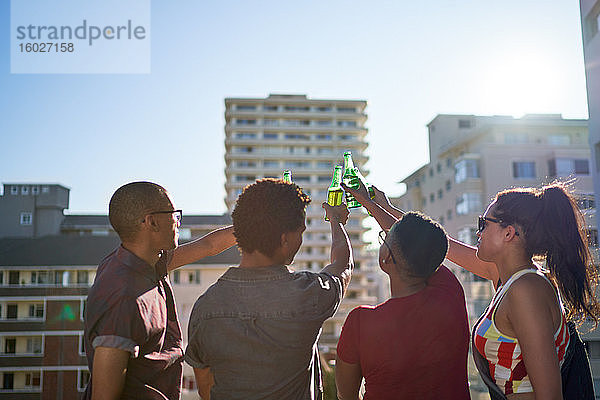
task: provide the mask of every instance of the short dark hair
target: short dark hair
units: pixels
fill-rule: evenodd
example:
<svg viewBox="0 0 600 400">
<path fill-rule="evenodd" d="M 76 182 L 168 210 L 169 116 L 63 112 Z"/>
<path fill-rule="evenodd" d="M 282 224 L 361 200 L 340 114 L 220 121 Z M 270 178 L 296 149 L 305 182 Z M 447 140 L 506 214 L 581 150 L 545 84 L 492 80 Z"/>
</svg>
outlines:
<svg viewBox="0 0 600 400">
<path fill-rule="evenodd" d="M 234 231 L 238 246 L 243 252 L 251 252 L 258 251 L 267 256 L 272 256 L 280 244 L 281 234 L 299 229 L 304 223 L 306 206 L 311 202 L 310 197 L 302 192 L 302 189 L 293 183 L 287 183 L 277 179 L 267 178 L 259 180 L 245 188 L 238 198 L 232 216 Z"/>
<path fill-rule="evenodd" d="M 139 230 L 140 225 L 145 215 L 154 211 L 158 211 L 162 208 L 168 207 L 170 203 L 166 189 L 159 185 L 151 182 L 141 181 L 126 184 L 117 189 L 110 200 L 109 207 L 109 219 L 111 224 L 121 239 L 122 240 L 131 240 Z"/>
<path fill-rule="evenodd" d="M 427 279 L 438 269 L 446 256 L 448 248 L 448 241 L 446 233 L 443 227 L 438 223 L 427 216 L 419 212 L 408 212 L 402 218 L 393 225 L 388 234 L 389 244 L 406 262 L 409 276 Z"/>
</svg>

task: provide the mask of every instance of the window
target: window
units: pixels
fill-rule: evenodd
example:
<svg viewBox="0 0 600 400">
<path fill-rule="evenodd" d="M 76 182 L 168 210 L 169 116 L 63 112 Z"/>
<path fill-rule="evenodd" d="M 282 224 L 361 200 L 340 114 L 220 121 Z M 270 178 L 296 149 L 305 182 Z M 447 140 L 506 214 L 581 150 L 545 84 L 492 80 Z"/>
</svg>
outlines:
<svg viewBox="0 0 600 400">
<path fill-rule="evenodd" d="M 79 370 L 78 373 L 78 389 L 83 392 L 86 388 L 89 382 L 90 378 L 90 374 L 88 370 Z"/>
<path fill-rule="evenodd" d="M 30 354 L 41 354 L 42 352 L 42 338 L 40 337 L 33 337 L 31 338 L 27 338 L 26 343 L 26 352 Z"/>
<path fill-rule="evenodd" d="M 20 214 L 20 224 L 23 225 L 32 225 L 32 213 L 28 212 L 23 212 L 21 213 Z"/>
<path fill-rule="evenodd" d="M 450 191 L 451 189 L 451 181 L 449 180 L 447 180 L 445 185 L 446 191 Z"/>
<path fill-rule="evenodd" d="M 551 135 L 549 136 L 548 137 L 548 144 L 552 145 L 563 146 L 567 146 L 571 144 L 571 139 L 569 135 Z"/>
<path fill-rule="evenodd" d="M 329 120 L 317 120 L 316 123 L 319 126 L 331 126 L 333 123 L 333 121 Z"/>
<path fill-rule="evenodd" d="M 535 162 L 531 161 L 525 161 L 521 162 L 513 162 L 513 178 L 536 178 L 535 166 Z"/>
<path fill-rule="evenodd" d="M 279 168 L 279 163 L 278 161 L 266 160 L 264 161 L 263 162 L 263 166 L 266 168 Z"/>
<path fill-rule="evenodd" d="M 472 121 L 468 119 L 459 119 L 458 121 L 458 125 L 459 129 L 464 129 L 471 128 L 472 126 Z"/>
<path fill-rule="evenodd" d="M 236 119 L 236 124 L 241 125 L 256 125 L 256 122 L 258 122 L 254 119 Z"/>
<path fill-rule="evenodd" d="M 318 107 L 315 109 L 319 112 L 329 112 L 333 109 L 331 107 L 327 106 L 320 106 L 322 107 Z"/>
<path fill-rule="evenodd" d="M 18 187 L 16 186 L 11 186 L 11 191 L 10 189 L 11 195 L 18 195 Z"/>
<path fill-rule="evenodd" d="M 310 167 L 310 162 L 306 161 L 287 161 L 284 163 L 284 167 L 289 169 L 294 168 L 306 168 Z"/>
<path fill-rule="evenodd" d="M 4 349 L 4 353 L 7 354 L 15 354 L 16 352 L 16 338 L 5 338 L 4 343 L 5 344 Z"/>
<path fill-rule="evenodd" d="M 266 117 L 263 121 L 263 125 L 268 126 L 277 126 L 279 123 L 280 122 L 276 119 L 266 119 Z"/>
<path fill-rule="evenodd" d="M 455 168 L 455 182 L 460 183 L 464 181 L 469 178 L 479 178 L 479 164 L 478 160 L 474 159 L 464 159 L 456 163 Z"/>
<path fill-rule="evenodd" d="M 276 111 L 278 110 L 278 106 L 270 105 L 265 105 L 264 107 L 264 111 Z"/>
<path fill-rule="evenodd" d="M 526 133 L 512 132 L 507 132 L 509 133 L 505 133 L 505 137 L 504 138 L 505 144 L 527 144 L 529 141 L 528 135 Z"/>
<path fill-rule="evenodd" d="M 194 281 L 196 284 L 200 284 L 201 282 L 201 270 L 195 270 L 194 273 Z"/>
<path fill-rule="evenodd" d="M 29 187 L 27 186 L 22 186 L 21 189 L 21 194 L 24 195 L 28 195 L 29 193 Z"/>
<path fill-rule="evenodd" d="M 436 171 L 437 173 L 441 173 L 441 164 L 439 163 L 437 163 L 436 167 Z"/>
<path fill-rule="evenodd" d="M 434 193 L 431 193 L 429 197 L 430 204 L 431 202 L 432 204 L 435 200 L 435 196 Z"/>
<path fill-rule="evenodd" d="M 233 164 L 237 167 L 240 168 L 251 168 L 256 167 L 256 162 L 252 161 L 237 161 Z"/>
<path fill-rule="evenodd" d="M 309 111 L 309 107 L 307 106 L 285 106 L 284 109 L 285 111 L 298 112 L 305 112 Z"/>
<path fill-rule="evenodd" d="M 284 120 L 284 125 L 289 126 L 306 126 L 310 125 L 310 121 L 308 120 L 301 120 L 291 119 L 289 120 Z"/>
<path fill-rule="evenodd" d="M 276 139 L 278 138 L 278 134 L 276 133 L 264 133 L 263 136 L 264 139 Z"/>
<path fill-rule="evenodd" d="M 549 172 L 549 176 L 553 176 L 566 177 L 572 175 L 589 175 L 589 160 L 585 159 L 576 159 L 559 158 L 553 159 L 548 161 Z"/>
<path fill-rule="evenodd" d="M 355 135 L 350 135 L 347 134 L 343 135 L 339 135 L 339 139 L 341 140 L 348 141 L 353 141 L 357 138 L 356 137 Z"/>
<path fill-rule="evenodd" d="M 14 373 L 4 372 L 3 375 L 3 389 L 8 390 L 12 390 L 14 387 Z"/>
<path fill-rule="evenodd" d="M 320 182 L 329 182 L 333 179 L 331 177 L 327 176 L 318 176 L 318 177 L 317 181 Z"/>
<path fill-rule="evenodd" d="M 464 193 L 457 198 L 456 205 L 456 215 L 464 215 L 481 211 L 482 206 L 481 193 Z"/>
<path fill-rule="evenodd" d="M 181 283 L 180 282 L 180 272 L 179 270 L 175 270 L 173 273 L 173 282 L 177 284 Z"/>
<path fill-rule="evenodd" d="M 333 162 L 329 161 L 318 161 L 317 163 L 317 167 L 319 168 L 328 169 L 333 168 Z"/>
<path fill-rule="evenodd" d="M 17 319 L 18 313 L 18 308 L 17 304 L 8 304 L 7 307 L 7 313 L 6 318 L 9 319 Z"/>
<path fill-rule="evenodd" d="M 285 134 L 285 139 L 292 140 L 310 140 L 309 136 L 308 135 L 298 134 Z"/>
<path fill-rule="evenodd" d="M 318 134 L 317 136 L 316 134 L 316 139 L 319 140 L 331 140 L 332 138 L 333 137 L 329 134 Z"/>
<path fill-rule="evenodd" d="M 50 274 L 46 271 L 32 271 L 31 274 L 31 278 L 30 283 L 34 285 L 38 285 L 49 284 L 50 282 Z"/>
<path fill-rule="evenodd" d="M 252 105 L 237 105 L 236 108 L 236 110 L 241 111 L 252 111 L 256 110 L 256 106 Z"/>
<path fill-rule="evenodd" d="M 293 178 L 295 182 L 306 182 L 304 183 L 310 182 L 310 176 L 302 175 L 297 175 Z"/>
<path fill-rule="evenodd" d="M 37 186 L 35 186 L 31 188 L 31 193 L 34 195 L 38 195 L 39 193 L 39 187 Z"/>
<path fill-rule="evenodd" d="M 438 189 L 437 195 L 438 199 L 442 199 L 443 197 L 443 191 L 441 188 L 439 191 Z"/>
<path fill-rule="evenodd" d="M 452 210 L 447 210 L 447 220 L 451 220 L 452 218 Z"/>
<path fill-rule="evenodd" d="M 18 285 L 19 283 L 20 271 L 9 271 L 9 285 Z"/>
<path fill-rule="evenodd" d="M 238 182 L 251 182 L 256 180 L 256 176 L 244 175 L 239 175 L 235 176 L 235 181 Z"/>
<path fill-rule="evenodd" d="M 337 121 L 337 125 L 341 127 L 356 127 L 357 125 L 356 121 L 340 120 L 342 121 Z"/>
<path fill-rule="evenodd" d="M 84 270 L 78 270 L 77 273 L 77 283 L 80 284 L 88 284 L 89 282 L 89 272 Z"/>
<path fill-rule="evenodd" d="M 600 341 L 595 341 L 591 340 L 593 341 L 586 341 L 587 348 L 590 359 L 600 359 Z"/>
<path fill-rule="evenodd" d="M 234 153 L 252 153 L 254 152 L 254 148 L 252 147 L 233 147 L 232 149 Z"/>
<path fill-rule="evenodd" d="M 318 148 L 317 150 L 317 154 L 333 154 L 333 149 L 329 148 Z"/>
<path fill-rule="evenodd" d="M 433 177 L 433 169 L 430 168 L 429 171 L 429 176 L 432 177 Z"/>
<path fill-rule="evenodd" d="M 42 193 L 49 193 L 49 187 L 47 186 L 42 186 Z"/>
<path fill-rule="evenodd" d="M 29 311 L 28 316 L 31 318 L 43 318 L 44 314 L 44 306 L 41 302 L 37 304 L 30 304 L 29 307 Z"/>
<path fill-rule="evenodd" d="M 40 374 L 39 370 L 34 372 L 26 372 L 25 375 L 25 388 L 39 388 L 41 383 Z"/>
<path fill-rule="evenodd" d="M 239 132 L 235 134 L 235 138 L 240 139 L 256 139 L 257 135 L 256 133 L 246 132 Z"/>
<path fill-rule="evenodd" d="M 337 107 L 337 111 L 341 113 L 354 113 L 356 112 L 356 108 L 352 107 Z"/>
</svg>

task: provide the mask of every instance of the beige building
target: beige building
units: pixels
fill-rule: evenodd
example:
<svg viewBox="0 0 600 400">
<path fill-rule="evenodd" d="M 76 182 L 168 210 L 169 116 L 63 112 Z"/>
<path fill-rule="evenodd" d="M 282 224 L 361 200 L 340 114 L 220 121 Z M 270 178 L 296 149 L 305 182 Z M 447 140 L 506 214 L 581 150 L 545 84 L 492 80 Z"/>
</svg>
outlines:
<svg viewBox="0 0 600 400">
<path fill-rule="evenodd" d="M 523 186 L 537 186 L 558 179 L 564 180 L 573 179 L 573 187 L 585 216 L 591 242 L 597 251 L 598 235 L 596 226 L 594 194 L 591 169 L 587 121 L 563 119 L 560 115 L 526 115 L 519 119 L 503 116 L 438 115 L 428 124 L 429 134 L 430 162 L 401 181 L 406 185 L 406 193 L 392 202 L 406 210 L 420 210 L 438 220 L 451 236 L 470 244 L 476 244 L 476 218 L 481 215 L 492 198 L 499 191 L 507 188 Z M 452 265 L 454 271 L 464 287 L 470 322 L 474 322 L 487 306 L 493 292 L 491 284 L 459 267 Z M 600 357 L 596 352 L 596 333 L 586 335 L 593 357 Z M 471 365 L 472 388 L 476 390 L 483 389 Z"/>
<path fill-rule="evenodd" d="M 281 178 L 283 170 L 291 170 L 293 181 L 312 197 L 312 202 L 307 211 L 307 229 L 303 236 L 303 245 L 296 257 L 293 268 L 318 271 L 329 263 L 331 239 L 329 224 L 324 222 L 321 203 L 326 200 L 327 189 L 330 184 L 334 165 L 343 165 L 343 151 L 351 150 L 354 162 L 366 177 L 369 172 L 363 167 L 369 158 L 364 154 L 368 145 L 366 141 L 366 100 L 336 100 L 310 99 L 303 95 L 271 95 L 266 98 L 227 98 L 225 116 L 226 205 L 229 211 L 233 210 L 236 199 L 245 186 L 260 178 L 267 177 Z M 336 315 L 325 323 L 320 342 L 322 349 L 326 351 L 334 349 L 346 315 L 354 306 L 377 303 L 377 287 L 372 269 L 371 257 L 367 254 L 362 236 L 368 230 L 362 225 L 366 214 L 361 208 L 352 211 L 346 227 L 352 242 L 356 266 L 355 273 L 345 299 Z"/>
</svg>

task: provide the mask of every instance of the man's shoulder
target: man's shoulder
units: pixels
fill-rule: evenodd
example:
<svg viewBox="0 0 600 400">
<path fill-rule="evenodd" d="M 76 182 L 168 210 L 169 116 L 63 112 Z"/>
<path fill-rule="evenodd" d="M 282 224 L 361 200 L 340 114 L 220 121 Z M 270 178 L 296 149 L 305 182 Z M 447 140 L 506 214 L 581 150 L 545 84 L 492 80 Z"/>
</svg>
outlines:
<svg viewBox="0 0 600 400">
<path fill-rule="evenodd" d="M 137 282 L 135 274 L 111 254 L 104 259 L 98 268 L 96 277 L 93 284 L 90 289 L 88 296 L 88 300 L 100 299 L 113 302 L 118 299 L 127 298 L 136 298 L 134 289 Z"/>
</svg>

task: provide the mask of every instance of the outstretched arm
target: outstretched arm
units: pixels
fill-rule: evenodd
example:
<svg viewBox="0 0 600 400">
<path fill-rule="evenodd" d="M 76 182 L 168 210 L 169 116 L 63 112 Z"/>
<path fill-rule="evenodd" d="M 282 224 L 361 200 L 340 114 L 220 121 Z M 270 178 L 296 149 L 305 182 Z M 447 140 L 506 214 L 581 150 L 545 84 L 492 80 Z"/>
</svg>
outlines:
<svg viewBox="0 0 600 400">
<path fill-rule="evenodd" d="M 332 240 L 331 251 L 331 263 L 322 270 L 322 272 L 327 272 L 332 275 L 340 277 L 345 291 L 349 284 L 354 264 L 352 250 L 349 238 L 345 230 L 344 225 L 347 221 L 349 213 L 345 205 L 331 206 L 324 202 L 322 206 L 325 209 L 326 215 L 329 219 L 331 227 Z"/>
<path fill-rule="evenodd" d="M 168 266 L 168 272 L 181 266 L 192 263 L 198 260 L 208 256 L 216 255 L 234 245 L 236 242 L 233 232 L 233 225 L 228 227 L 217 229 L 200 238 L 177 247 L 173 252 L 173 256 Z"/>
<path fill-rule="evenodd" d="M 373 186 L 375 194 L 375 198 L 371 199 L 368 195 L 366 188 L 361 184 L 359 189 L 352 189 L 343 184 L 343 188 L 355 197 L 373 216 L 384 230 L 389 230 L 393 224 L 404 215 L 403 211 L 393 206 L 384 192 Z M 463 268 L 483 278 L 488 279 L 495 283 L 498 281 L 499 276 L 496 265 L 493 263 L 483 261 L 476 257 L 476 248 L 465 244 L 453 238 L 449 237 L 449 246 L 447 258 Z"/>
</svg>

